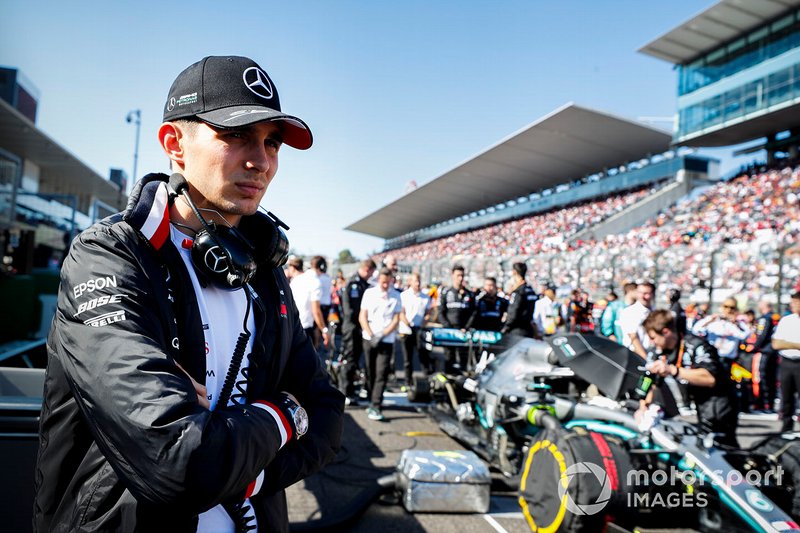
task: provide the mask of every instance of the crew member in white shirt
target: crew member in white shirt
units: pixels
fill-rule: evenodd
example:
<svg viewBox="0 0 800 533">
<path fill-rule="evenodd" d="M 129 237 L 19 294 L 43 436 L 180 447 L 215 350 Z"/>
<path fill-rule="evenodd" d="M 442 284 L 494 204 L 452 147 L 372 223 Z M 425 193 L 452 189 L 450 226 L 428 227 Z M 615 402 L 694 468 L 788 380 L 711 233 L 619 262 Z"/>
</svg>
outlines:
<svg viewBox="0 0 800 533">
<path fill-rule="evenodd" d="M 301 324 L 309 338 L 311 339 L 315 349 L 319 347 L 320 335 L 325 346 L 329 344 L 328 331 L 323 318 L 320 302 L 322 292 L 321 285 L 316 273 L 312 270 L 303 271 L 303 258 L 296 257 L 289 260 L 289 265 L 299 273 L 292 278 L 290 286 L 299 314 Z"/>
<path fill-rule="evenodd" d="M 536 331 L 539 336 L 547 337 L 556 333 L 558 325 L 558 319 L 560 315 L 560 307 L 555 300 L 555 288 L 549 284 L 545 289 L 542 297 L 537 300 L 534 306 L 533 319 L 536 326 Z"/>
<path fill-rule="evenodd" d="M 782 431 L 789 431 L 793 430 L 793 418 L 795 411 L 795 395 L 800 389 L 800 292 L 796 292 L 791 296 L 790 305 L 791 314 L 781 318 L 772 337 L 772 348 L 778 351 L 780 358 L 780 380 L 782 400 L 781 404 L 782 416 Z"/>
<path fill-rule="evenodd" d="M 651 311 L 653 297 L 655 290 L 655 285 L 651 282 L 641 282 L 637 284 L 636 302 L 620 311 L 618 320 L 623 336 L 623 345 L 627 348 L 635 352 L 646 360 L 648 356 L 648 350 L 652 350 L 653 346 L 652 341 L 641 326 L 644 321 Z"/>
<path fill-rule="evenodd" d="M 324 323 L 327 324 L 328 318 L 332 303 L 332 290 L 333 284 L 332 279 L 327 273 L 328 264 L 323 256 L 313 256 L 310 262 L 311 267 L 316 274 L 321 286 L 320 305 Z"/>
<path fill-rule="evenodd" d="M 370 396 L 370 405 L 367 409 L 368 419 L 381 421 L 385 419 L 382 410 L 383 395 L 390 369 L 390 364 L 402 307 L 400 294 L 393 286 L 394 276 L 391 270 L 385 267 L 380 270 L 376 285 L 367 289 L 362 299 L 359 317 L 366 356 L 367 386 Z"/>
<path fill-rule="evenodd" d="M 404 372 L 406 386 L 411 386 L 413 377 L 413 360 L 414 352 L 417 352 L 421 370 L 427 374 L 432 372 L 430 354 L 420 343 L 420 329 L 428 319 L 431 307 L 431 301 L 429 296 L 421 291 L 421 279 L 419 273 L 413 273 L 410 278 L 410 287 L 401 293 L 401 300 L 403 311 L 400 316 L 399 332 L 402 343 L 404 359 Z"/>
<path fill-rule="evenodd" d="M 729 368 L 734 360 L 738 357 L 739 345 L 752 333 L 751 329 L 737 322 L 738 304 L 734 298 L 726 298 L 720 308 L 720 312 L 708 316 L 696 322 L 692 328 L 694 334 L 704 337 L 717 349 L 721 362 Z"/>
</svg>

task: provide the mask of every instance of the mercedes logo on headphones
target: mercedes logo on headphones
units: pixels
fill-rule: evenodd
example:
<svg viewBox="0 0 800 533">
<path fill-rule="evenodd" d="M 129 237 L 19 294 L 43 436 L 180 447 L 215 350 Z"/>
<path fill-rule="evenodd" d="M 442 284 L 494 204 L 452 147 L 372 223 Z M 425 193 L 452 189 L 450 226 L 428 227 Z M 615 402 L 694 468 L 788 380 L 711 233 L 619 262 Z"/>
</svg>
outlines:
<svg viewBox="0 0 800 533">
<path fill-rule="evenodd" d="M 250 67 L 243 72 L 243 80 L 248 89 L 259 97 L 266 99 L 272 99 L 273 95 L 273 89 L 269 79 L 264 71 L 257 67 Z"/>
<path fill-rule="evenodd" d="M 219 246 L 213 246 L 206 251 L 204 258 L 206 266 L 213 272 L 218 274 L 226 272 L 228 269 L 227 260 L 226 256 Z"/>
</svg>

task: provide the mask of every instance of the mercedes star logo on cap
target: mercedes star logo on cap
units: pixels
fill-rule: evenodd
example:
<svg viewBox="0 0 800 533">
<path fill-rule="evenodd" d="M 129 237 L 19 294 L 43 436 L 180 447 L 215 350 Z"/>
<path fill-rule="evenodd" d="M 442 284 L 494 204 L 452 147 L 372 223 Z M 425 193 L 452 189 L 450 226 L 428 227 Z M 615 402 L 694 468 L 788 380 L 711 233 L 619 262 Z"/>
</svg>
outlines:
<svg viewBox="0 0 800 533">
<path fill-rule="evenodd" d="M 264 71 L 257 67 L 248 67 L 243 74 L 243 79 L 245 84 L 249 90 L 261 98 L 270 99 L 273 97 L 273 90 L 269 79 Z"/>
</svg>

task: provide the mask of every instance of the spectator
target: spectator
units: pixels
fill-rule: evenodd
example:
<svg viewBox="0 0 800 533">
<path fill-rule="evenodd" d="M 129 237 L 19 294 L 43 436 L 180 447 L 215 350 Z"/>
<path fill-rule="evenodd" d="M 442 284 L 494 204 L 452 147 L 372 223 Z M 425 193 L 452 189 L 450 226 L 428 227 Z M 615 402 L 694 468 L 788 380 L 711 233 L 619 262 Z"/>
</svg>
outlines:
<svg viewBox="0 0 800 533">
<path fill-rule="evenodd" d="M 400 317 L 399 332 L 402 341 L 404 360 L 404 373 L 406 386 L 413 385 L 413 356 L 416 351 L 421 369 L 426 375 L 434 370 L 429 353 L 421 341 L 420 334 L 421 329 L 429 319 L 431 307 L 431 298 L 421 290 L 421 278 L 417 272 L 411 275 L 409 288 L 401 293 L 401 300 L 403 311 Z"/>
<path fill-rule="evenodd" d="M 465 271 L 463 266 L 456 264 L 451 271 L 451 285 L 443 289 L 440 294 L 438 319 L 444 328 L 454 328 L 464 330 L 474 308 L 474 294 L 464 285 L 464 277 Z M 446 356 L 446 372 L 453 373 L 466 370 L 468 353 L 464 348 L 449 348 L 445 348 Z"/>
<path fill-rule="evenodd" d="M 525 337 L 535 337 L 536 333 L 533 323 L 533 311 L 538 296 L 526 281 L 527 265 L 521 262 L 517 262 L 512 265 L 511 293 L 509 297 L 509 303 L 506 320 L 502 330 L 503 333 Z"/>
<path fill-rule="evenodd" d="M 402 310 L 400 295 L 393 287 L 394 273 L 388 268 L 384 267 L 380 271 L 377 284 L 364 292 L 359 316 L 366 359 L 367 382 L 370 400 L 367 415 L 370 420 L 383 421 L 382 404 L 384 391 L 390 370 L 389 366 Z"/>
<path fill-rule="evenodd" d="M 476 298 L 473 313 L 466 325 L 466 329 L 474 329 L 500 332 L 503 326 L 503 321 L 506 315 L 508 309 L 509 301 L 498 295 L 497 283 L 495 277 L 487 277 L 484 281 L 483 290 Z"/>
<path fill-rule="evenodd" d="M 790 305 L 790 314 L 781 318 L 772 336 L 772 348 L 777 351 L 781 358 L 780 365 L 781 407 L 782 431 L 791 431 L 793 427 L 793 419 L 795 412 L 795 395 L 800 389 L 800 292 L 796 292 L 791 296 Z"/>
<path fill-rule="evenodd" d="M 294 300 L 299 312 L 301 324 L 312 342 L 316 350 L 319 346 L 321 336 L 324 346 L 329 344 L 328 329 L 322 313 L 320 301 L 322 293 L 322 288 L 316 272 L 312 269 L 303 271 L 303 262 L 301 258 L 294 258 L 291 262 L 290 268 L 296 271 L 290 284 Z"/>
<path fill-rule="evenodd" d="M 547 337 L 556 333 L 560 316 L 560 305 L 556 302 L 555 287 L 551 285 L 547 285 L 544 290 L 543 296 L 535 302 L 533 318 L 537 335 L 541 338 Z"/>
<path fill-rule="evenodd" d="M 342 310 L 342 362 L 338 376 L 338 384 L 341 391 L 346 395 L 346 405 L 358 405 L 358 398 L 355 389 L 355 378 L 363 352 L 362 332 L 360 321 L 360 315 L 361 303 L 364 293 L 369 286 L 369 280 L 376 267 L 375 263 L 370 259 L 361 260 L 357 271 L 348 281 L 341 293 L 340 298 Z"/>
<path fill-rule="evenodd" d="M 751 333 L 750 329 L 738 321 L 738 304 L 734 298 L 726 298 L 721 307 L 721 312 L 713 314 L 697 322 L 692 329 L 693 333 L 706 338 L 718 351 L 721 361 L 729 368 L 738 356 L 740 342 L 746 340 Z"/>
<path fill-rule="evenodd" d="M 641 282 L 637 284 L 637 299 L 635 303 L 623 309 L 620 313 L 619 323 L 623 339 L 623 345 L 636 353 L 646 360 L 649 356 L 647 351 L 652 348 L 652 342 L 641 326 L 645 319 L 650 313 L 655 287 L 652 282 Z"/>
<path fill-rule="evenodd" d="M 755 333 L 756 337 L 753 348 L 756 360 L 753 366 L 757 372 L 753 374 L 755 409 L 771 413 L 774 409 L 774 404 L 776 396 L 777 374 L 777 354 L 772 347 L 772 341 L 773 333 L 781 317 L 773 312 L 772 304 L 768 301 L 762 299 L 758 304 L 758 311 L 760 315 L 756 322 Z"/>
</svg>

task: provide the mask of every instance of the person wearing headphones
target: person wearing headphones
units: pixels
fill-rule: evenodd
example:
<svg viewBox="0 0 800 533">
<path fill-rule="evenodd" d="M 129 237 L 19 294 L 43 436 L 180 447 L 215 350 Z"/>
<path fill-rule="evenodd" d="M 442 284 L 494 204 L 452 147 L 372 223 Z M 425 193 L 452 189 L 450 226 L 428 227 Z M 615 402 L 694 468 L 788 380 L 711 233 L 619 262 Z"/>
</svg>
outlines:
<svg viewBox="0 0 800 533">
<path fill-rule="evenodd" d="M 342 439 L 344 396 L 333 386 L 302 326 L 284 272 L 288 243 L 278 218 L 258 208 L 277 170 L 279 149 L 285 144 L 301 150 L 312 146 L 311 131 L 301 119 L 282 113 L 277 90 L 266 72 L 250 58 L 208 56 L 180 73 L 169 91 L 157 139 L 171 163 L 172 176 L 151 173 L 136 183 L 125 211 L 95 224 L 74 239 L 62 270 L 57 312 L 50 333 L 35 484 L 34 530 L 132 531 L 288 531 L 285 488 L 334 460 Z"/>
</svg>

